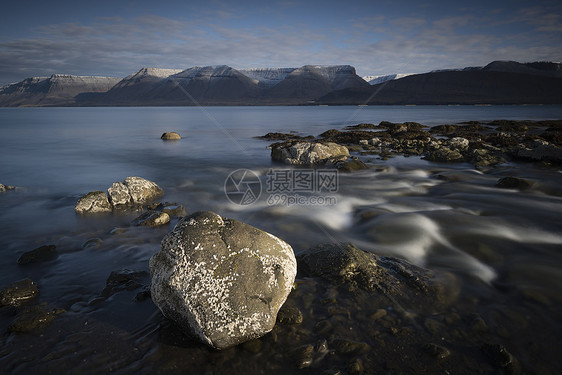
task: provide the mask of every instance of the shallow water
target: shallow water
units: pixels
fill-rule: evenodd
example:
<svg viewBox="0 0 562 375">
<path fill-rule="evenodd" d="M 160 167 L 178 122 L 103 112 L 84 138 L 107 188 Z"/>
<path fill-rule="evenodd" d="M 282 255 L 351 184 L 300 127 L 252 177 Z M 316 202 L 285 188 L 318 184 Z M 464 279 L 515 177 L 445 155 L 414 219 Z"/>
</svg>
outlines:
<svg viewBox="0 0 562 375">
<path fill-rule="evenodd" d="M 52 108 L 0 109 L 0 183 L 18 186 L 22 189 L 0 193 L 0 287 L 29 276 L 40 288 L 40 301 L 67 310 L 42 337 L 32 334 L 4 334 L 0 351 L 0 365 L 14 373 L 52 369 L 64 362 L 76 370 L 94 373 L 111 370 L 173 373 L 185 370 L 184 366 L 211 373 L 227 368 L 233 373 L 254 372 L 285 373 L 294 368 L 289 364 L 267 368 L 263 357 L 272 355 L 271 363 L 284 362 L 274 358 L 284 351 L 275 340 L 263 339 L 264 348 L 258 352 L 236 348 L 220 355 L 195 345 L 174 330 L 150 301 L 133 302 L 140 289 L 120 291 L 106 299 L 100 297 L 110 272 L 123 269 L 148 271 L 148 260 L 158 249 L 161 238 L 177 222 L 158 229 L 129 226 L 138 213 L 78 218 L 72 210 L 79 196 L 92 190 L 103 190 L 128 176 L 140 176 L 158 183 L 165 191 L 164 201 L 183 203 L 188 211 L 210 210 L 248 223 L 276 235 L 292 245 L 296 253 L 320 243 L 352 242 L 364 250 L 403 258 L 437 272 L 449 272 L 460 282 L 461 296 L 450 310 L 460 314 L 479 314 L 491 329 L 486 342 L 507 346 L 527 370 L 556 374 L 562 301 L 562 273 L 562 170 L 526 164 L 508 165 L 484 173 L 467 164 L 434 164 L 415 158 L 396 157 L 387 161 L 366 157 L 370 170 L 338 175 L 337 191 L 308 194 L 332 198 L 329 205 L 272 205 L 266 187 L 267 173 L 288 168 L 271 162 L 267 142 L 252 138 L 273 131 L 317 135 L 330 128 L 341 128 L 363 122 L 416 121 L 428 126 L 474 120 L 562 118 L 562 106 L 432 106 L 424 107 L 262 107 L 202 108 Z M 225 179 L 232 171 L 243 168 L 253 170 L 263 183 L 259 201 L 243 206 L 230 202 L 224 192 Z M 56 244 L 59 257 L 47 262 L 24 267 L 17 264 L 19 255 L 44 244 Z M 535 182 L 531 189 L 523 191 L 496 188 L 495 183 L 503 176 L 521 177 Z M 178 142 L 163 142 L 159 138 L 164 131 L 178 131 L 184 138 Z M 298 344 L 300 339 L 289 331 L 280 331 L 280 342 Z M 4 331 L 14 318 L 11 312 L 0 313 L 0 330 Z M 361 331 L 364 321 L 358 317 L 345 324 Z M 474 355 L 471 348 L 456 348 L 464 357 Z M 360 301 L 369 306 L 368 295 Z M 148 275 L 140 281 L 148 286 Z M 413 320 L 413 328 L 424 324 Z M 363 359 L 369 365 L 370 357 L 364 354 Z"/>
</svg>

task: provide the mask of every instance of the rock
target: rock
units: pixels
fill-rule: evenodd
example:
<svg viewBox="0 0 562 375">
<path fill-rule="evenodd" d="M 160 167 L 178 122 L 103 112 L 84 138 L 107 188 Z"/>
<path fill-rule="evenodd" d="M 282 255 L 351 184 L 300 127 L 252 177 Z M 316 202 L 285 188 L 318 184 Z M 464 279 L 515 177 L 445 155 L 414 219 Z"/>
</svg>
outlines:
<svg viewBox="0 0 562 375">
<path fill-rule="evenodd" d="M 447 147 L 443 146 L 435 150 L 430 152 L 426 153 L 425 158 L 426 160 L 438 162 L 447 162 L 462 161 L 464 157 L 458 150 L 453 150 Z"/>
<path fill-rule="evenodd" d="M 271 132 L 270 132 L 266 134 L 267 135 L 257 137 L 255 137 L 259 139 L 272 140 L 308 140 L 313 139 L 315 138 L 311 135 L 307 136 L 304 137 L 299 135 L 287 133 Z"/>
<path fill-rule="evenodd" d="M 122 291 L 126 290 L 131 291 L 136 289 L 142 287 L 141 280 L 149 275 L 146 271 L 137 271 L 126 269 L 116 271 L 112 271 L 108 278 L 106 282 L 106 286 L 101 294 L 103 297 L 107 298 L 116 293 Z"/>
<path fill-rule="evenodd" d="M 84 242 L 81 246 L 82 249 L 94 248 L 98 248 L 103 244 L 103 240 L 100 238 L 90 238 L 85 241 Z"/>
<path fill-rule="evenodd" d="M 150 259 L 150 267 L 152 282 L 151 291 L 152 299 L 166 317 L 172 320 L 186 332 L 191 334 L 210 346 L 219 349 L 225 348 L 260 337 L 270 331 L 275 324 L 278 312 L 291 290 L 296 274 L 296 261 L 291 246 L 272 235 L 239 221 L 223 218 L 212 212 L 197 212 L 180 220 L 172 232 L 165 236 L 161 244 L 161 250 Z"/>
<path fill-rule="evenodd" d="M 178 133 L 174 132 L 166 132 L 161 135 L 161 139 L 164 140 L 177 140 L 181 139 L 181 137 Z"/>
<path fill-rule="evenodd" d="M 4 289 L 0 293 L 0 306 L 19 306 L 23 303 L 31 300 L 37 297 L 39 293 L 38 288 L 32 280 L 27 278 L 22 280 L 17 281 L 10 284 Z"/>
<path fill-rule="evenodd" d="M 456 298 L 459 291 L 453 276 L 449 274 L 438 275 L 428 270 L 418 267 L 398 258 L 388 257 L 380 257 L 374 254 L 363 251 L 352 244 L 343 243 L 318 245 L 303 252 L 297 257 L 300 271 L 305 275 L 316 276 L 366 290 L 411 300 L 409 303 L 420 297 L 425 305 L 446 305 Z"/>
<path fill-rule="evenodd" d="M 170 222 L 170 217 L 167 213 L 149 210 L 143 213 L 134 220 L 133 220 L 132 224 L 136 226 L 143 226 L 154 227 L 164 225 Z"/>
<path fill-rule="evenodd" d="M 451 148 L 456 149 L 463 151 L 464 151 L 468 150 L 469 146 L 469 140 L 465 138 L 459 137 L 454 137 L 449 140 L 449 144 Z"/>
<path fill-rule="evenodd" d="M 437 359 L 442 359 L 446 358 L 451 354 L 448 348 L 436 344 L 430 343 L 426 345 L 425 344 L 425 348 L 429 354 Z"/>
<path fill-rule="evenodd" d="M 166 203 L 162 203 L 154 204 L 147 207 L 152 210 L 164 212 L 168 214 L 172 218 L 181 217 L 186 215 L 186 211 L 184 206 L 178 203 L 164 202 Z"/>
<path fill-rule="evenodd" d="M 117 209 L 130 207 L 133 204 L 131 194 L 130 196 L 129 190 L 127 186 L 121 182 L 114 182 L 111 187 L 108 188 L 108 192 L 109 200 L 112 206 Z"/>
<path fill-rule="evenodd" d="M 527 160 L 544 161 L 549 161 L 558 163 L 562 163 L 562 148 L 552 144 L 543 144 L 531 149 L 524 147 L 519 148 L 516 153 L 516 156 L 521 159 Z"/>
<path fill-rule="evenodd" d="M 280 161 L 287 164 L 309 166 L 329 166 L 346 160 L 350 156 L 349 151 L 346 147 L 331 142 L 325 143 L 303 142 L 289 142 L 272 146 L 271 156 L 273 160 Z"/>
<path fill-rule="evenodd" d="M 44 245 L 33 250 L 23 253 L 18 260 L 18 264 L 24 264 L 47 261 L 56 258 L 58 255 L 56 251 L 56 245 Z"/>
<path fill-rule="evenodd" d="M 338 164 L 338 171 L 343 172 L 351 172 L 359 170 L 368 169 L 368 166 L 363 162 L 359 160 L 349 160 L 351 161 L 347 161 L 340 164 Z"/>
<path fill-rule="evenodd" d="M 126 187 L 128 188 L 133 204 L 144 204 L 148 203 L 157 198 L 163 195 L 163 190 L 155 183 L 151 181 L 138 177 L 127 177 L 123 182 Z"/>
<path fill-rule="evenodd" d="M 354 341 L 340 338 L 335 338 L 330 341 L 330 346 L 334 349 L 340 354 L 363 354 L 371 351 L 371 347 L 367 343 Z"/>
<path fill-rule="evenodd" d="M 81 197 L 78 201 L 75 207 L 75 211 L 79 214 L 101 213 L 106 212 L 112 212 L 112 207 L 107 196 L 103 191 L 93 191 Z"/>
<path fill-rule="evenodd" d="M 2 184 L 0 184 L 0 192 L 3 192 L 11 190 L 15 190 L 16 188 L 15 186 L 11 186 Z"/>
<path fill-rule="evenodd" d="M 301 324 L 303 321 L 303 315 L 301 311 L 296 307 L 283 305 L 279 311 L 277 317 L 277 322 L 281 324 L 287 324 L 285 325 L 294 324 Z"/>
<path fill-rule="evenodd" d="M 18 332 L 16 333 L 31 332 L 43 328 L 55 319 L 57 315 L 65 312 L 65 310 L 56 308 L 51 308 L 44 306 L 34 306 L 26 309 L 16 317 L 15 321 L 8 327 L 8 332 Z"/>
<path fill-rule="evenodd" d="M 523 179 L 514 177 L 504 177 L 500 179 L 499 179 L 496 185 L 495 186 L 500 188 L 525 190 L 529 189 L 533 186 L 533 182 L 528 180 Z"/>
</svg>

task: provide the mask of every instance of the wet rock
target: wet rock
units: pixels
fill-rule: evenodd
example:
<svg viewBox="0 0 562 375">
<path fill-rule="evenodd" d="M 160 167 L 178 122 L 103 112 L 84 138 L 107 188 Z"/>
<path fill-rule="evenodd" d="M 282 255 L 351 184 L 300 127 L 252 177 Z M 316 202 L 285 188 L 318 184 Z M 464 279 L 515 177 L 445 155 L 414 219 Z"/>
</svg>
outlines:
<svg viewBox="0 0 562 375">
<path fill-rule="evenodd" d="M 18 264 L 22 265 L 25 264 L 40 262 L 51 260 L 58 256 L 55 245 L 44 245 L 33 250 L 23 253 L 18 260 Z"/>
<path fill-rule="evenodd" d="M 312 365 L 314 358 L 314 346 L 311 344 L 301 346 L 289 351 L 288 356 L 294 363 L 297 368 L 301 369 L 309 367 Z"/>
<path fill-rule="evenodd" d="M 303 252 L 297 257 L 300 271 L 306 275 L 317 276 L 370 291 L 376 291 L 385 295 L 391 295 L 414 299 L 422 296 L 426 304 L 448 304 L 458 295 L 458 289 L 452 275 L 437 275 L 430 271 L 413 265 L 401 259 L 390 257 L 380 257 L 374 254 L 362 251 L 350 243 L 318 245 Z"/>
<path fill-rule="evenodd" d="M 287 164 L 309 166 L 329 166 L 334 165 L 339 162 L 345 161 L 350 155 L 348 149 L 344 146 L 339 145 L 331 142 L 326 143 L 304 142 L 290 142 L 288 143 L 272 145 L 271 156 L 273 160 L 282 162 Z"/>
<path fill-rule="evenodd" d="M 146 179 L 138 177 L 127 177 L 122 183 L 127 187 L 132 200 L 133 204 L 145 204 L 150 202 L 163 195 L 163 190 L 155 183 Z"/>
<path fill-rule="evenodd" d="M 465 138 L 459 137 L 454 137 L 449 140 L 449 144 L 451 148 L 456 149 L 463 151 L 468 150 L 469 146 L 469 140 Z"/>
<path fill-rule="evenodd" d="M 311 140 L 315 138 L 311 135 L 305 137 L 294 134 L 288 133 L 270 132 L 263 136 L 257 137 L 255 137 L 259 139 L 272 140 Z"/>
<path fill-rule="evenodd" d="M 23 333 L 30 332 L 44 328 L 50 323 L 59 315 L 66 311 L 64 309 L 52 308 L 45 306 L 34 306 L 25 309 L 20 313 L 8 328 L 9 332 Z"/>
<path fill-rule="evenodd" d="M 108 212 L 112 212 L 112 207 L 105 192 L 101 191 L 94 191 L 88 193 L 80 198 L 77 203 L 75 207 L 75 211 L 79 214 L 101 213 Z"/>
<path fill-rule="evenodd" d="M 0 192 L 3 192 L 12 190 L 16 190 L 16 188 L 15 186 L 3 185 L 5 184 L 0 184 Z"/>
<path fill-rule="evenodd" d="M 130 207 L 133 203 L 129 190 L 125 184 L 121 182 L 114 182 L 111 187 L 108 188 L 108 192 L 109 200 L 112 206 L 117 209 Z"/>
<path fill-rule="evenodd" d="M 518 362 L 514 356 L 502 345 L 498 344 L 485 344 L 482 348 L 495 363 L 500 367 L 504 369 L 507 373 L 512 374 L 517 374 L 521 372 L 520 366 Z"/>
<path fill-rule="evenodd" d="M 562 163 L 562 148 L 552 144 L 543 144 L 533 148 L 528 148 L 523 146 L 516 150 L 515 154 L 519 159 L 539 161 L 548 161 L 558 163 Z"/>
<path fill-rule="evenodd" d="M 122 269 L 124 270 L 112 271 L 108 278 L 106 282 L 106 286 L 101 294 L 103 297 L 107 298 L 116 293 L 126 290 L 131 291 L 139 288 L 143 286 L 141 282 L 143 279 L 148 277 L 148 272 L 144 271 L 138 271 L 127 269 Z"/>
<path fill-rule="evenodd" d="M 100 238 L 91 238 L 87 240 L 81 245 L 82 249 L 95 248 L 99 248 L 103 242 L 104 241 Z"/>
<path fill-rule="evenodd" d="M 164 140 L 177 140 L 181 139 L 181 137 L 178 133 L 174 132 L 166 132 L 161 135 L 161 139 Z"/>
<path fill-rule="evenodd" d="M 296 262 L 291 246 L 270 234 L 239 221 L 223 218 L 212 212 L 197 212 L 180 220 L 172 232 L 163 238 L 160 252 L 151 257 L 150 264 L 152 283 L 151 292 L 153 300 L 165 316 L 173 320 L 184 330 L 214 348 L 222 349 L 257 338 L 271 331 L 276 321 L 278 312 L 291 290 L 296 274 Z"/>
<path fill-rule="evenodd" d="M 185 208 L 183 205 L 176 203 L 165 203 L 161 209 L 162 212 L 168 214 L 170 218 L 174 218 L 181 217 L 185 216 L 187 213 Z"/>
<path fill-rule="evenodd" d="M 363 354 L 371 351 L 371 346 L 366 343 L 354 341 L 346 339 L 336 338 L 330 341 L 330 347 L 336 350 L 337 353 L 342 354 L 348 355 L 353 354 Z"/>
<path fill-rule="evenodd" d="M 4 289 L 0 293 L 0 306 L 19 306 L 26 302 L 34 299 L 38 296 L 39 292 L 38 288 L 32 280 L 27 278 L 22 280 L 17 281 L 10 284 Z"/>
<path fill-rule="evenodd" d="M 447 147 L 443 146 L 435 150 L 426 153 L 424 158 L 427 160 L 437 162 L 451 162 L 462 161 L 464 158 L 462 154 L 457 150 L 453 150 Z"/>
<path fill-rule="evenodd" d="M 387 311 L 384 309 L 379 309 L 373 313 L 369 315 L 369 319 L 375 321 L 387 315 Z"/>
<path fill-rule="evenodd" d="M 425 344 L 425 348 L 429 354 L 437 359 L 442 359 L 446 358 L 451 354 L 449 350 L 443 346 L 431 343 L 430 343 L 426 345 Z"/>
<path fill-rule="evenodd" d="M 496 185 L 495 186 L 500 188 L 525 190 L 529 189 L 533 186 L 533 182 L 528 180 L 523 179 L 514 177 L 504 177 L 500 179 L 499 179 Z"/>
<path fill-rule="evenodd" d="M 351 172 L 359 170 L 368 169 L 368 166 L 363 162 L 359 160 L 351 160 L 339 165 L 338 170 L 342 172 Z"/>
<path fill-rule="evenodd" d="M 139 226 L 157 227 L 158 226 L 164 225 L 170 222 L 170 217 L 167 213 L 163 212 L 153 211 L 146 211 L 140 215 L 132 221 L 132 225 Z"/>
<path fill-rule="evenodd" d="M 303 315 L 301 311 L 297 307 L 293 306 L 289 306 L 283 305 L 279 311 L 277 317 L 277 321 L 278 323 L 287 325 L 292 324 L 301 324 L 303 321 Z"/>
</svg>

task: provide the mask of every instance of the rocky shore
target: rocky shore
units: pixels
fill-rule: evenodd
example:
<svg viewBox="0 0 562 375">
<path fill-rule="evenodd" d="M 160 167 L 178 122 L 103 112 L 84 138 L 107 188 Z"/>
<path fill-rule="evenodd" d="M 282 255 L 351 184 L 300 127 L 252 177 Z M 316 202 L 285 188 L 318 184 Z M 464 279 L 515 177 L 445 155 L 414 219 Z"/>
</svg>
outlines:
<svg viewBox="0 0 562 375">
<path fill-rule="evenodd" d="M 63 306 L 42 299 L 41 280 L 21 279 L 0 287 L 0 318 L 11 321 L 1 339 L 0 363 L 9 371 L 20 372 L 23 354 L 27 364 L 37 363 L 38 373 L 107 370 L 108 362 L 114 371 L 142 373 L 192 373 L 337 374 L 401 374 L 420 373 L 489 374 L 556 373 L 556 366 L 544 361 L 557 356 L 553 343 L 539 337 L 553 322 L 533 318 L 537 304 L 551 308 L 554 302 L 538 294 L 523 295 L 500 283 L 481 287 L 502 291 L 502 302 L 490 307 L 492 298 L 477 297 L 455 273 L 431 271 L 395 257 L 378 256 L 351 243 L 324 243 L 294 252 L 288 237 L 282 239 L 250 225 L 207 211 L 188 214 L 181 203 L 159 202 L 166 192 L 155 183 L 138 177 L 128 177 L 103 191 L 93 191 L 80 197 L 74 210 L 85 221 L 115 214 L 135 216 L 128 227 L 105 228 L 82 243 L 82 251 L 93 251 L 132 239 L 141 231 L 155 252 L 143 269 L 107 270 L 106 286 L 94 298 Z M 438 163 L 468 163 L 483 171 L 512 162 L 531 162 L 550 167 L 562 164 L 562 121 L 502 121 L 426 127 L 414 122 L 401 123 L 359 124 L 343 130 L 331 129 L 315 137 L 284 133 L 270 133 L 260 138 L 278 142 L 271 145 L 271 159 L 294 166 L 336 168 L 345 173 L 369 168 L 369 160 L 383 160 L 397 156 L 418 157 Z M 130 333 L 96 320 L 89 315 L 117 301 L 121 304 L 115 312 L 133 315 L 137 309 L 150 311 L 146 326 Z M 13 266 L 44 270 L 65 255 L 55 245 L 48 244 L 22 252 Z M 520 178 L 506 177 L 498 180 L 496 187 L 523 190 L 531 188 L 533 183 Z M 515 341 L 517 335 L 528 335 L 524 349 Z"/>
<path fill-rule="evenodd" d="M 417 156 L 429 161 L 449 163 L 469 163 L 480 169 L 484 169 L 510 162 L 538 162 L 545 165 L 560 165 L 562 161 L 562 120 L 546 121 L 519 121 L 497 120 L 489 122 L 478 122 L 474 121 L 458 124 L 446 124 L 429 128 L 416 122 L 394 123 L 383 121 L 377 125 L 364 123 L 348 127 L 343 131 L 336 129 L 329 130 L 317 136 L 299 136 L 292 133 L 269 133 L 260 138 L 268 140 L 283 140 L 271 145 L 273 159 L 293 164 L 303 164 L 304 162 L 287 161 L 290 154 L 296 155 L 296 148 L 311 147 L 327 147 L 334 144 L 345 146 L 350 151 L 362 156 L 372 156 L 378 159 L 385 160 L 394 156 Z M 310 165 L 317 162 L 305 162 Z M 330 160 L 331 163 L 338 160 Z"/>
</svg>

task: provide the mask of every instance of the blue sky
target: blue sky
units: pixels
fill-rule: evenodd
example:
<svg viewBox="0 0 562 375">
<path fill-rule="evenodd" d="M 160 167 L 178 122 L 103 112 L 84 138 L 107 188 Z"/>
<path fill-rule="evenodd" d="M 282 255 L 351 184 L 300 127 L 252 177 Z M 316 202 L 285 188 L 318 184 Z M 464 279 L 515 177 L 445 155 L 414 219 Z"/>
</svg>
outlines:
<svg viewBox="0 0 562 375">
<path fill-rule="evenodd" d="M 84 4 L 74 1 L 22 1 L 5 5 L 0 17 L 0 84 L 18 81 L 31 76 L 46 76 L 55 73 L 125 77 L 143 67 L 175 68 L 182 69 L 196 66 L 225 64 L 237 68 L 262 67 L 297 67 L 307 64 L 349 64 L 355 66 L 359 75 L 378 75 L 396 73 L 416 73 L 439 69 L 485 65 L 494 60 L 513 60 L 523 62 L 542 60 L 562 61 L 562 2 L 547 0 L 398 1 L 341 1 L 263 1 L 100 1 Z"/>
</svg>

